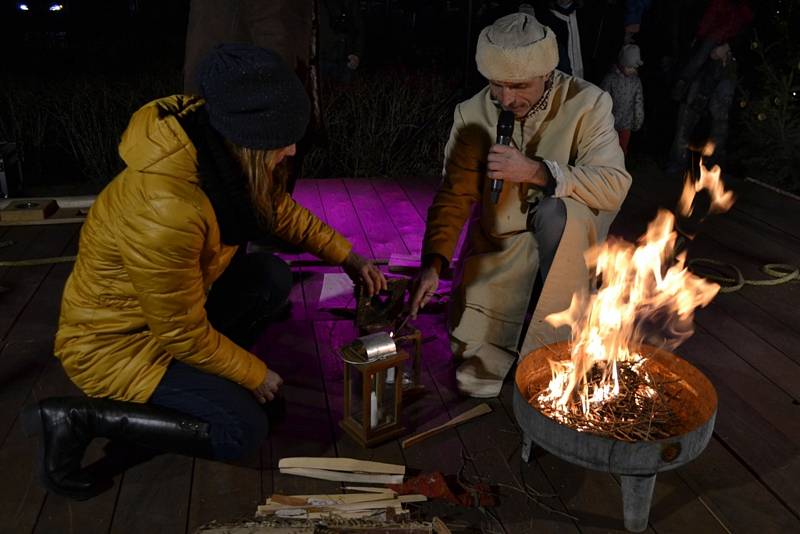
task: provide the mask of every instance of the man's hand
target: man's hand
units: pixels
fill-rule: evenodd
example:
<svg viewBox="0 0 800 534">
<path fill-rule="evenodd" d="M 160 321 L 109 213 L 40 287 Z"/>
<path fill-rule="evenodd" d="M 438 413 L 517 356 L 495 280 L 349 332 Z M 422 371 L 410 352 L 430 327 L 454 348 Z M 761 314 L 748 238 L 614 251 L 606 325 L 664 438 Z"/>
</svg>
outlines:
<svg viewBox="0 0 800 534">
<path fill-rule="evenodd" d="M 429 266 L 421 269 L 420 273 L 414 282 L 414 289 L 411 300 L 409 313 L 412 319 L 416 319 L 418 311 L 428 303 L 438 288 L 439 280 L 439 270 L 434 266 Z"/>
<path fill-rule="evenodd" d="M 538 161 L 527 158 L 517 148 L 496 144 L 491 147 L 488 157 L 487 177 L 491 179 L 499 179 L 519 183 L 531 183 L 542 188 L 546 187 L 549 180 L 549 174 L 544 164 Z"/>
<path fill-rule="evenodd" d="M 347 67 L 351 70 L 355 70 L 359 67 L 360 63 L 360 59 L 358 55 L 354 54 L 349 54 L 347 57 Z"/>
<path fill-rule="evenodd" d="M 268 370 L 264 380 L 256 389 L 252 390 L 253 395 L 257 398 L 258 402 L 263 404 L 274 399 L 277 393 L 279 388 L 283 383 L 282 377 L 272 370 Z"/>
<path fill-rule="evenodd" d="M 388 290 L 388 285 L 384 276 L 376 266 L 351 250 L 343 265 L 345 271 L 355 284 L 362 282 L 366 287 L 368 296 L 371 297 L 383 290 Z"/>
</svg>

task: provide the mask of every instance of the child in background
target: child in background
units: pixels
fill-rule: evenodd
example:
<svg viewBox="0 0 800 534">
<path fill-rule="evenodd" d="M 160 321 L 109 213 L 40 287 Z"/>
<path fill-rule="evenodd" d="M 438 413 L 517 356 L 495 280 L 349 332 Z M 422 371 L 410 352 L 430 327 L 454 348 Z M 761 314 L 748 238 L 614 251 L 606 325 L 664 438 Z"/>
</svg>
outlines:
<svg viewBox="0 0 800 534">
<path fill-rule="evenodd" d="M 615 128 L 618 132 L 620 145 L 627 156 L 631 132 L 639 130 L 644 122 L 644 112 L 642 84 L 637 70 L 643 63 L 641 59 L 639 47 L 634 44 L 625 44 L 620 51 L 617 62 L 602 81 L 601 87 L 611 95 L 613 103 L 613 113 L 615 120 Z"/>
</svg>

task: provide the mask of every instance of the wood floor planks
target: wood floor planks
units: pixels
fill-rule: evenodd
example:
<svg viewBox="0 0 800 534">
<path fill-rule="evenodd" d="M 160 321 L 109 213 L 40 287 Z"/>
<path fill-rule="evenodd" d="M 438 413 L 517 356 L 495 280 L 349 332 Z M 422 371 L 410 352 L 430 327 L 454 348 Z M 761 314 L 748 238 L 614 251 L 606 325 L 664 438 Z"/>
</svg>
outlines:
<svg viewBox="0 0 800 534">
<path fill-rule="evenodd" d="M 13 527 L 9 532 L 33 531 L 127 532 L 134 531 L 188 532 L 212 520 L 233 520 L 251 515 L 255 504 L 273 492 L 291 493 L 340 492 L 342 484 L 278 474 L 276 461 L 285 456 L 345 456 L 407 464 L 410 473 L 433 470 L 452 474 L 462 467 L 462 453 L 469 478 L 499 484 L 500 504 L 493 512 L 506 532 L 610 532 L 622 530 L 620 486 L 613 475 L 585 471 L 539 451 L 528 464 L 519 457 L 520 436 L 510 405 L 510 381 L 499 400 L 489 400 L 494 412 L 403 451 L 396 440 L 365 451 L 337 427 L 342 405 L 342 367 L 334 348 L 355 336 L 350 315 L 317 309 L 323 273 L 341 271 L 334 267 L 295 267 L 296 284 L 290 297 L 294 305 L 289 321 L 269 326 L 253 349 L 286 379 L 287 418 L 273 428 L 271 438 L 249 465 L 231 465 L 166 455 L 119 475 L 113 489 L 86 503 L 75 503 L 46 494 L 34 478 L 35 452 L 11 409 L 30 395 L 43 396 L 76 392 L 50 354 L 60 290 L 71 268 L 69 264 L 16 273 L 0 267 L 0 285 L 19 284 L 18 294 L 0 295 L 0 377 L 10 388 L 0 388 L 0 469 L 17 468 L 19 484 L 0 483 L 0 518 Z M 790 532 L 800 527 L 795 481 L 800 474 L 800 425 L 797 421 L 800 336 L 795 285 L 776 289 L 752 288 L 718 298 L 698 315 L 698 333 L 677 351 L 710 376 L 721 397 L 716 434 L 699 459 L 658 477 L 651 515 L 651 530 L 660 534 L 684 532 Z M 418 254 L 435 181 L 416 179 L 398 180 L 301 180 L 294 196 L 303 205 L 342 231 L 366 257 L 384 257 L 394 252 Z M 692 247 L 699 254 L 740 262 L 748 276 L 755 276 L 761 261 L 797 262 L 796 235 L 781 228 L 781 218 L 768 212 L 766 200 L 755 198 L 726 220 L 727 214 L 710 221 Z M 405 409 L 409 433 L 436 426 L 481 401 L 462 398 L 456 393 L 442 307 L 428 309 L 416 323 L 423 330 L 424 380 L 428 393 Z M 648 178 L 641 178 L 613 229 L 631 240 L 639 235 L 657 204 L 670 205 L 675 184 L 649 185 Z M 10 239 L 25 243 L 25 257 L 67 254 L 78 232 L 0 227 L 0 241 Z M 478 511 L 432 502 L 419 509 L 446 517 L 451 524 L 472 524 L 500 532 L 499 523 Z M 536 506 L 519 491 L 524 482 L 545 496 L 543 503 L 578 516 L 578 523 Z M 0 249 L 0 259 L 17 259 L 15 250 Z M 779 212 L 790 209 L 791 203 L 781 202 Z"/>
</svg>

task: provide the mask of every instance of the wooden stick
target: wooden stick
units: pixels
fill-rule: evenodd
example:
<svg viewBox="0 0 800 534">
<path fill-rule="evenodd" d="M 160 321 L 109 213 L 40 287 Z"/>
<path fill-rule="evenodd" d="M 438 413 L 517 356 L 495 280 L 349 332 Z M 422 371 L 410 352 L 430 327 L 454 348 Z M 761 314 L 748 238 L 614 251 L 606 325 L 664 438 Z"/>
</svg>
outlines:
<svg viewBox="0 0 800 534">
<path fill-rule="evenodd" d="M 455 417 L 449 421 L 441 425 L 417 434 L 403 440 L 401 443 L 402 448 L 407 448 L 447 429 L 457 426 L 457 425 L 492 411 L 491 407 L 487 404 L 483 403 Z"/>
<path fill-rule="evenodd" d="M 308 507 L 310 501 L 320 502 L 323 501 L 329 501 L 338 504 L 342 504 L 392 499 L 396 496 L 393 493 L 387 492 L 382 493 L 343 494 L 297 495 L 286 495 L 274 494 L 266 501 L 266 505 L 298 506 L 303 507 Z"/>
<path fill-rule="evenodd" d="M 405 466 L 402 465 L 360 460 L 349 458 L 305 457 L 288 457 L 279 460 L 279 468 L 304 468 L 321 469 L 335 471 L 388 474 L 405 475 Z"/>
<path fill-rule="evenodd" d="M 344 486 L 343 490 L 355 491 L 359 492 L 372 493 L 388 493 L 395 494 L 396 492 L 387 488 L 379 487 L 353 486 Z"/>
<path fill-rule="evenodd" d="M 374 484 L 402 484 L 403 480 L 403 475 L 372 474 L 364 474 L 325 470 L 326 469 L 300 468 L 281 468 L 280 473 L 319 479 L 344 482 L 352 482 Z"/>
<path fill-rule="evenodd" d="M 427 500 L 426 496 L 414 494 L 416 495 L 403 495 L 393 499 L 385 499 L 354 503 L 322 504 L 306 504 L 301 506 L 272 504 L 258 506 L 257 512 L 267 514 L 274 513 L 280 510 L 304 509 L 310 512 L 330 510 L 345 511 L 351 511 L 375 509 L 400 506 L 404 503 L 423 502 Z"/>
</svg>

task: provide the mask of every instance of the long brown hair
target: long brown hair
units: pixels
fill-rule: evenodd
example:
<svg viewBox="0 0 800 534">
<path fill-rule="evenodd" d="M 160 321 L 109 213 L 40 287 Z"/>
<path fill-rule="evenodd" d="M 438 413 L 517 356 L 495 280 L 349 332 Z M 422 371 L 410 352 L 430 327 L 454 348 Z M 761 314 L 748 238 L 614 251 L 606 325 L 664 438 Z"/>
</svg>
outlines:
<svg viewBox="0 0 800 534">
<path fill-rule="evenodd" d="M 247 186 L 251 202 L 261 223 L 268 231 L 272 230 L 274 224 L 276 203 L 285 192 L 287 173 L 285 164 L 276 162 L 280 149 L 253 149 L 236 145 L 226 141 L 226 145 L 239 163 L 247 182 Z"/>
</svg>

